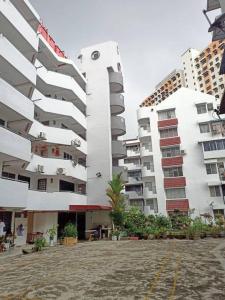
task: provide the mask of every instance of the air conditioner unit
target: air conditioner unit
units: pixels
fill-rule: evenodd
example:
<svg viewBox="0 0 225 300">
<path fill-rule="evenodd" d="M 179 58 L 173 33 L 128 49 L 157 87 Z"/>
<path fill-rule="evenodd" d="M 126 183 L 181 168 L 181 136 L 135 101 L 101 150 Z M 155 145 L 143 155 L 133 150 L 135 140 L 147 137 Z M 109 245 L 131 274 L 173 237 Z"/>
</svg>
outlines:
<svg viewBox="0 0 225 300">
<path fill-rule="evenodd" d="M 57 175 L 64 175 L 65 173 L 65 169 L 63 168 L 57 168 L 57 173 L 56 171 Z"/>
<path fill-rule="evenodd" d="M 184 150 L 180 150 L 180 154 L 183 155 L 187 154 L 186 153 L 186 151 Z"/>
<path fill-rule="evenodd" d="M 46 133 L 44 132 L 40 132 L 38 136 L 39 139 L 46 139 Z"/>
<path fill-rule="evenodd" d="M 36 171 L 40 173 L 44 173 L 44 166 L 42 165 L 38 165 Z"/>
<path fill-rule="evenodd" d="M 76 147 L 80 147 L 81 145 L 81 141 L 79 139 L 75 139 L 71 141 L 71 145 Z"/>
</svg>

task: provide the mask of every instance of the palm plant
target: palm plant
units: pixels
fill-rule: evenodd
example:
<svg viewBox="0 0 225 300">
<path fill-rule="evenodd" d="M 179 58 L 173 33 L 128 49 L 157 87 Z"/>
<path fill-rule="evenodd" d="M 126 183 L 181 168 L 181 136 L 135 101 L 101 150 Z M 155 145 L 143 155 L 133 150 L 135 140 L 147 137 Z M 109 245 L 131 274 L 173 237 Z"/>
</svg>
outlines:
<svg viewBox="0 0 225 300">
<path fill-rule="evenodd" d="M 123 226 L 124 206 L 124 196 L 122 192 L 124 188 L 124 183 L 121 177 L 122 173 L 118 174 L 113 174 L 113 176 L 112 180 L 108 182 L 109 186 L 106 191 L 106 195 L 108 196 L 110 200 L 109 201 L 112 207 L 111 218 L 112 216 L 113 223 L 113 227 L 115 225 L 119 227 Z"/>
</svg>

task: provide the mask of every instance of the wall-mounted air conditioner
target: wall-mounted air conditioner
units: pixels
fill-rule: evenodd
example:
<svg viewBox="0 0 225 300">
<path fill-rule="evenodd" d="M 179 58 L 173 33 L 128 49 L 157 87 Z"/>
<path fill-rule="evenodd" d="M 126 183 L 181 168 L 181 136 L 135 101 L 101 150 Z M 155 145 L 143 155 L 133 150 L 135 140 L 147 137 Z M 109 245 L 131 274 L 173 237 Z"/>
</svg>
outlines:
<svg viewBox="0 0 225 300">
<path fill-rule="evenodd" d="M 57 172 L 56 170 L 57 175 L 65 175 L 65 169 L 63 168 L 57 168 Z"/>
<path fill-rule="evenodd" d="M 186 153 L 186 151 L 184 150 L 180 150 L 180 154 L 183 155 L 187 154 Z"/>
<path fill-rule="evenodd" d="M 36 171 L 40 173 L 44 173 L 44 166 L 42 165 L 38 165 Z"/>
<path fill-rule="evenodd" d="M 80 147 L 81 145 L 81 141 L 79 139 L 75 139 L 71 141 L 71 145 L 76 147 Z"/>
</svg>

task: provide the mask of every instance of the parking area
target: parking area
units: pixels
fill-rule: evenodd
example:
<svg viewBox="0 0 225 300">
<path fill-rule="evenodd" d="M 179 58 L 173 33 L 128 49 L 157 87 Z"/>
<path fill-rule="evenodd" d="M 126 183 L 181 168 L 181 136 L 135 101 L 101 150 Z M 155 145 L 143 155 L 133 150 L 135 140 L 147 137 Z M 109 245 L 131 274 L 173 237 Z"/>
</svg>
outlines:
<svg viewBox="0 0 225 300">
<path fill-rule="evenodd" d="M 225 239 L 210 239 L 194 241 L 183 240 L 127 241 L 116 242 L 108 241 L 84 242 L 72 247 L 57 246 L 49 248 L 43 252 L 26 255 L 19 255 L 12 257 L 0 257 L 0 300 L 34 300 L 57 299 L 61 300 L 90 299 L 102 299 L 106 300 L 115 299 L 143 299 L 168 300 L 183 299 L 192 300 L 196 299 L 213 300 L 225 300 Z"/>
</svg>

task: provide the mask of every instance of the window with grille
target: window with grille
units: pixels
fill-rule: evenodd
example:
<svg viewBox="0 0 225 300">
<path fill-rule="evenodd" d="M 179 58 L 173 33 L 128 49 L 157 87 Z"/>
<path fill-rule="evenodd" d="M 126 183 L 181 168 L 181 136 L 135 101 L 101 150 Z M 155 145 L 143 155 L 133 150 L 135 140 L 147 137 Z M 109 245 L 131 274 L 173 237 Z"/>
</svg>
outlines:
<svg viewBox="0 0 225 300">
<path fill-rule="evenodd" d="M 182 167 L 174 167 L 172 168 L 167 168 L 163 170 L 165 178 L 166 177 L 178 177 L 183 176 L 183 172 Z"/>
<path fill-rule="evenodd" d="M 167 189 L 165 190 L 166 194 L 166 198 L 169 199 L 181 199 L 186 198 L 186 193 L 184 188 L 176 188 L 172 189 Z"/>
<path fill-rule="evenodd" d="M 197 109 L 197 113 L 200 114 L 206 113 L 207 111 L 206 107 L 206 103 L 201 103 L 203 104 L 198 104 L 196 105 Z"/>
<path fill-rule="evenodd" d="M 204 142 L 203 141 L 203 145 L 204 151 L 213 151 L 224 150 L 225 148 L 225 140 L 223 139 L 219 140 L 215 140 Z"/>
<path fill-rule="evenodd" d="M 159 120 L 161 120 L 172 119 L 176 117 L 175 113 L 175 109 L 170 109 L 172 110 L 167 110 L 158 112 L 158 116 Z"/>
<path fill-rule="evenodd" d="M 207 174 L 217 174 L 217 168 L 216 164 L 206 164 L 206 170 Z"/>
<path fill-rule="evenodd" d="M 201 133 L 206 133 L 210 132 L 210 127 L 208 123 L 201 123 L 203 124 L 199 124 L 200 132 Z"/>
<path fill-rule="evenodd" d="M 217 197 L 221 196 L 220 187 L 218 186 L 210 186 L 209 189 L 210 193 L 210 197 Z"/>
<path fill-rule="evenodd" d="M 180 155 L 180 148 L 179 146 L 177 147 L 165 148 L 161 150 L 162 152 L 162 157 L 166 158 L 167 157 L 175 157 Z"/>
<path fill-rule="evenodd" d="M 38 190 L 46 190 L 47 188 L 47 179 L 39 179 L 38 182 Z"/>
<path fill-rule="evenodd" d="M 171 137 L 178 136 L 177 128 L 170 128 L 166 129 L 160 130 L 160 138 L 166 138 Z"/>
</svg>

